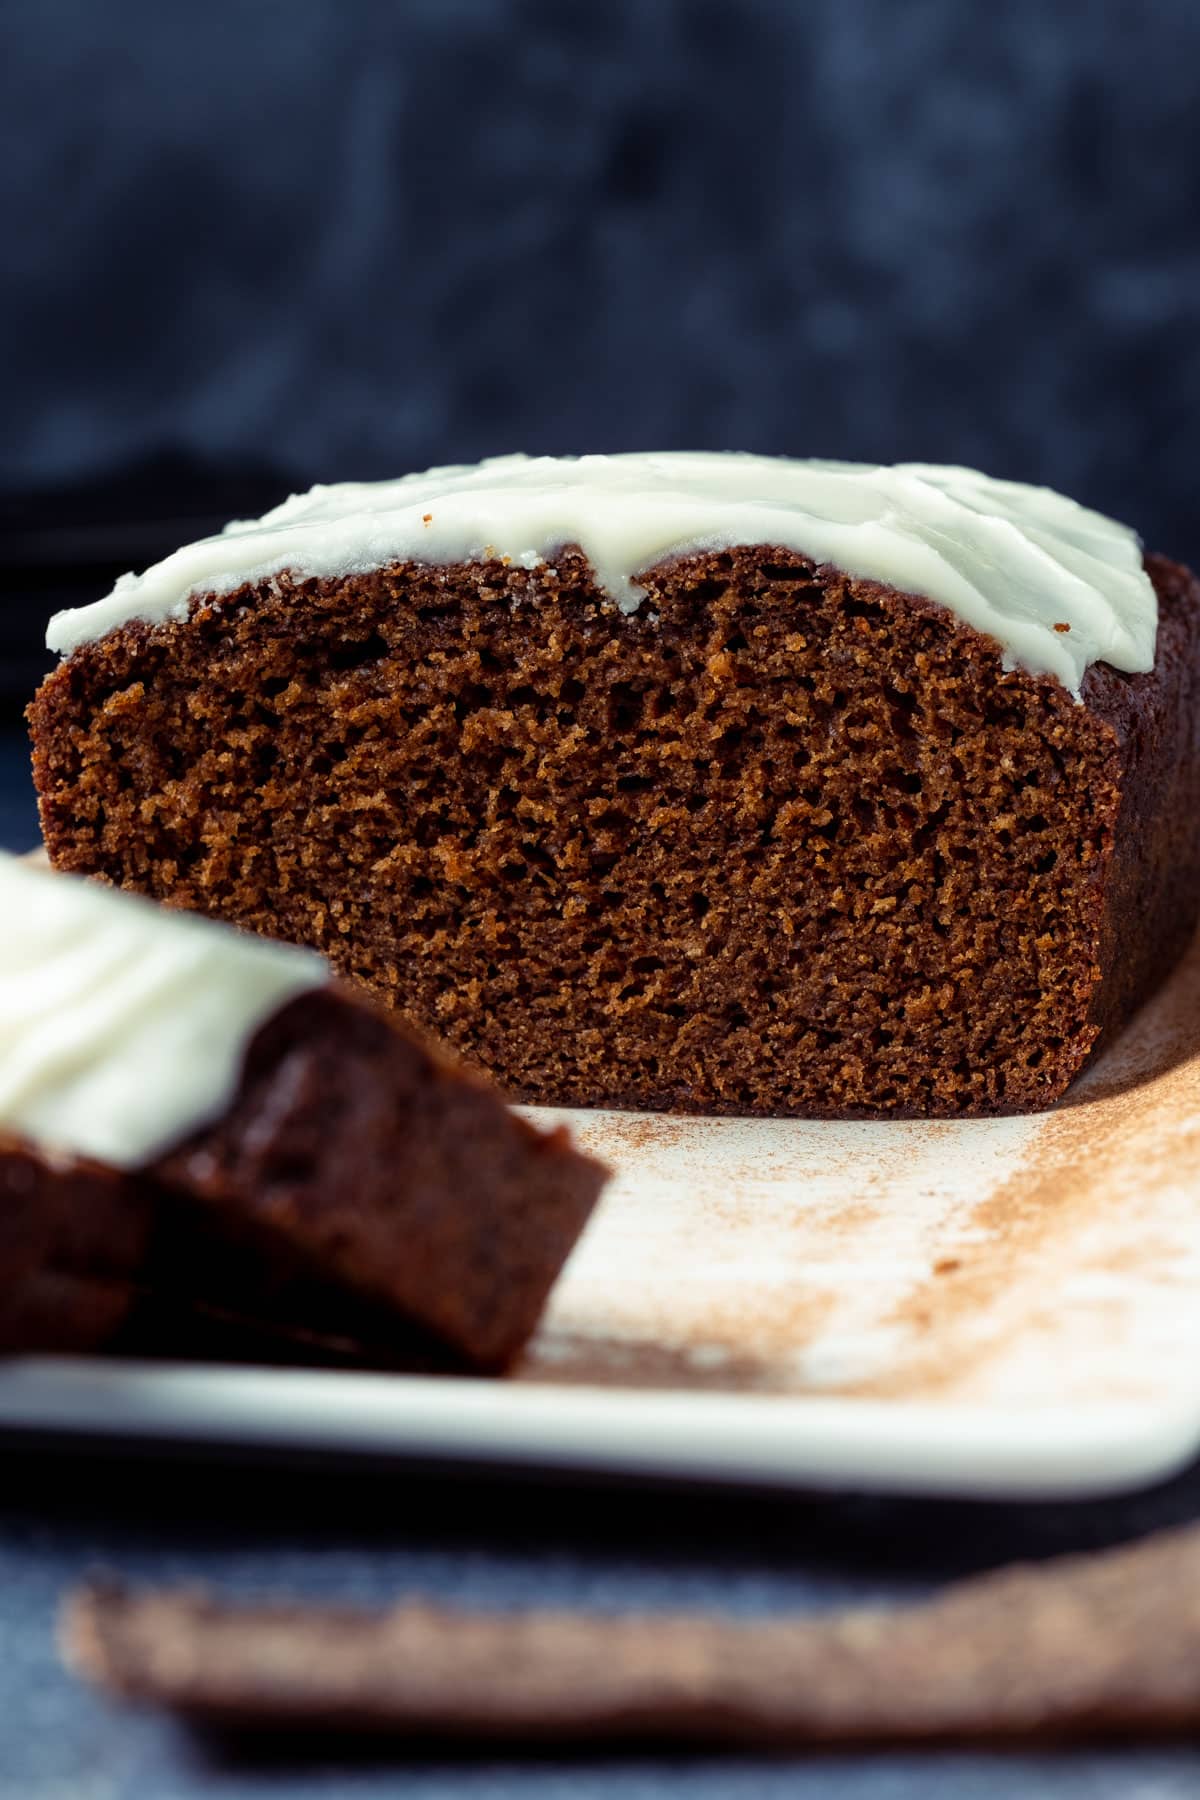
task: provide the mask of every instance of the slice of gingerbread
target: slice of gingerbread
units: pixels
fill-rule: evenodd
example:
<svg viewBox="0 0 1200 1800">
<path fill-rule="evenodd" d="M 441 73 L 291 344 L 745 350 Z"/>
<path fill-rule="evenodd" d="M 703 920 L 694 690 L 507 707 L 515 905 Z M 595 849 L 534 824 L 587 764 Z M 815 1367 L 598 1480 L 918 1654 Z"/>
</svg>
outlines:
<svg viewBox="0 0 1200 1800">
<path fill-rule="evenodd" d="M 33 1181 L 31 1206 L 52 1238 L 24 1269 L 24 1290 L 58 1265 L 57 1244 L 73 1232 L 81 1172 L 118 1184 L 108 1197 L 128 1226 L 120 1287 L 137 1291 L 143 1327 L 148 1294 L 162 1318 L 208 1320 L 266 1341 L 336 1345 L 384 1363 L 438 1350 L 469 1366 L 502 1369 L 525 1343 L 603 1184 L 603 1168 L 575 1152 L 564 1130 L 542 1133 L 508 1110 L 496 1093 L 331 978 L 323 959 L 82 881 L 45 874 L 12 858 L 0 860 L 0 1128 L 15 1136 L 5 1178 Z M 63 1347 L 78 1347 L 78 1321 L 63 1314 L 58 1335 Z M 130 1323 L 117 1307 L 91 1341 Z M 42 1306 L 37 1348 L 56 1337 Z"/>
</svg>

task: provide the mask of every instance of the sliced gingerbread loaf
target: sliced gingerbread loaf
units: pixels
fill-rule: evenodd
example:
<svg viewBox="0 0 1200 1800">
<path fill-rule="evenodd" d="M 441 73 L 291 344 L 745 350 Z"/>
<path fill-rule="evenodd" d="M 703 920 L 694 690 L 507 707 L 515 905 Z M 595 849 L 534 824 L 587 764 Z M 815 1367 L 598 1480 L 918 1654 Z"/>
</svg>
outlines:
<svg viewBox="0 0 1200 1800">
<path fill-rule="evenodd" d="M 956 1115 L 1036 1108 L 1050 1103 L 1174 964 L 1193 932 L 1200 895 L 1200 588 L 1187 570 L 1142 553 L 1133 533 L 1050 492 L 929 466 L 884 469 L 730 456 L 504 460 L 375 486 L 322 489 L 186 550 L 51 626 L 50 643 L 64 654 L 30 709 L 44 835 L 55 864 L 323 951 L 338 970 L 529 1100 L 700 1111 L 829 1115 Z"/>
<path fill-rule="evenodd" d="M 332 980 L 322 958 L 0 857 L 0 1256 L 5 1318 L 0 1349 L 89 1348 L 132 1339 L 148 1350 L 237 1343 L 264 1354 L 390 1363 L 449 1359 L 488 1370 L 506 1366 L 525 1343 L 598 1195 L 605 1171 L 573 1150 L 564 1131 L 540 1132 L 508 1110 L 490 1088 L 417 1039 L 397 1020 Z"/>
</svg>

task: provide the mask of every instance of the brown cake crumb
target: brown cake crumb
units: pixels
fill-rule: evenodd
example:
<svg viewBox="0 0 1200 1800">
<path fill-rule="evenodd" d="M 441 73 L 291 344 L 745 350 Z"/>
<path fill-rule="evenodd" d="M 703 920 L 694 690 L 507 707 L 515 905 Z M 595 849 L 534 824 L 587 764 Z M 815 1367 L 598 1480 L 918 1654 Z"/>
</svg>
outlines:
<svg viewBox="0 0 1200 1800">
<path fill-rule="evenodd" d="M 641 577 L 648 599 L 625 616 L 569 548 L 551 568 L 404 565 L 343 581 L 285 578 L 195 603 L 187 621 L 126 625 L 75 652 L 48 678 L 30 710 L 43 828 L 54 863 L 324 950 L 340 970 L 528 1100 L 696 1111 L 872 1116 L 1003 1112 L 1048 1105 L 1177 960 L 1194 927 L 1200 888 L 1200 589 L 1186 570 L 1148 558 L 1161 609 L 1157 665 L 1144 676 L 1091 667 L 1079 706 L 1056 680 L 1003 669 L 998 646 L 932 603 L 764 547 L 676 558 Z"/>
</svg>

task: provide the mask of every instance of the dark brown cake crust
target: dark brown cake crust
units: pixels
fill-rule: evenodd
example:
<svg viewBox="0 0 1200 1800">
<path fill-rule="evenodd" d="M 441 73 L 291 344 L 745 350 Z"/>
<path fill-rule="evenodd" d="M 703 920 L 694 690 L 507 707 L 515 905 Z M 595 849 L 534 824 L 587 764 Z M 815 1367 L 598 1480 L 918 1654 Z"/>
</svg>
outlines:
<svg viewBox="0 0 1200 1800">
<path fill-rule="evenodd" d="M 1172 966 L 1194 929 L 1200 885 L 1200 588 L 1185 570 L 1148 558 L 1161 609 L 1157 666 L 1144 676 L 1093 666 L 1079 706 L 1055 680 L 1003 669 L 998 647 L 934 604 L 762 547 L 676 559 L 643 577 L 649 598 L 631 617 L 598 591 L 580 554 L 566 550 L 554 569 L 402 566 L 345 582 L 286 579 L 195 604 L 187 622 L 127 626 L 76 652 L 48 678 L 30 710 L 43 825 L 53 862 L 324 950 L 340 969 L 526 1098 L 564 1103 L 816 1115 L 955 1115 L 1046 1106 Z"/>
<path fill-rule="evenodd" d="M 574 1150 L 564 1129 L 541 1133 L 509 1110 L 488 1086 L 395 1026 L 378 1008 L 329 987 L 291 1001 L 259 1030 L 248 1048 L 239 1092 L 223 1117 L 154 1165 L 153 1176 L 170 1194 L 155 1247 L 152 1284 L 159 1293 L 185 1291 L 203 1300 L 208 1316 L 302 1347 L 305 1338 L 331 1353 L 344 1344 L 348 1360 L 379 1360 L 412 1366 L 450 1352 L 465 1365 L 503 1369 L 525 1344 L 604 1184 L 604 1167 Z"/>
<path fill-rule="evenodd" d="M 147 1186 L 99 1164 L 70 1157 L 48 1158 L 21 1140 L 0 1139 L 0 1354 L 47 1352 L 89 1352 L 106 1347 L 118 1337 L 135 1302 L 152 1232 L 154 1200 Z"/>
</svg>

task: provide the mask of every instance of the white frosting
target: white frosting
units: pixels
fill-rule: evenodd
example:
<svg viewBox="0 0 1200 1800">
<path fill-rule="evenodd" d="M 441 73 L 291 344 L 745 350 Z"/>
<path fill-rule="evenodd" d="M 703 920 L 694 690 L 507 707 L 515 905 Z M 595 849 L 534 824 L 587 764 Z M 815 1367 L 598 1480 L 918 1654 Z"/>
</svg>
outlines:
<svg viewBox="0 0 1200 1800">
<path fill-rule="evenodd" d="M 48 1149 L 86 1155 L 125 1168 L 141 1165 L 221 1114 L 234 1094 L 245 1049 L 254 1031 L 286 1001 L 329 980 L 326 963 L 315 954 L 250 936 L 225 925 L 162 907 L 77 877 L 53 874 L 0 854 L 0 1124 Z"/>
<path fill-rule="evenodd" d="M 154 622 L 185 616 L 192 595 L 223 592 L 288 571 L 337 578 L 405 560 L 446 563 L 500 556 L 533 568 L 569 543 L 581 546 L 602 585 L 627 612 L 641 603 L 637 576 L 673 552 L 773 544 L 936 601 L 1002 644 L 1006 666 L 1055 675 L 1077 696 L 1085 668 L 1099 659 L 1129 672 L 1153 667 L 1157 603 L 1134 532 L 1047 489 L 993 479 L 966 469 L 916 464 L 889 467 L 716 453 L 666 453 L 570 458 L 505 457 L 376 483 L 318 486 L 255 520 L 234 522 L 221 534 L 184 547 L 138 576 L 124 575 L 106 599 L 53 617 L 47 646 L 65 654 L 132 619 Z"/>
</svg>

